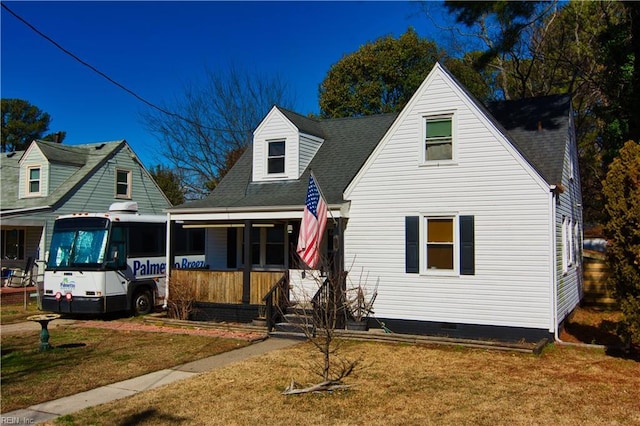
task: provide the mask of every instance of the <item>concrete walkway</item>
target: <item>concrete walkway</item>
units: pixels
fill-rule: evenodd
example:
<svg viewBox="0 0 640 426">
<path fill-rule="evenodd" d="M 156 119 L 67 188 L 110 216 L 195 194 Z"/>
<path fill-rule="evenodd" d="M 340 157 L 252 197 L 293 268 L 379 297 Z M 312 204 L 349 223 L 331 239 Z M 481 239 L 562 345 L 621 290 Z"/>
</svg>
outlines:
<svg viewBox="0 0 640 426">
<path fill-rule="evenodd" d="M 86 408 L 134 395 L 141 392 L 184 379 L 237 362 L 272 351 L 289 347 L 302 342 L 298 340 L 279 338 L 269 338 L 248 346 L 171 368 L 162 370 L 131 379 L 108 385 L 74 395 L 34 405 L 28 408 L 0 414 L 0 424 L 32 425 L 52 420 L 60 416 L 70 414 Z M 39 327 L 38 323 L 34 324 L 36 331 Z"/>
</svg>

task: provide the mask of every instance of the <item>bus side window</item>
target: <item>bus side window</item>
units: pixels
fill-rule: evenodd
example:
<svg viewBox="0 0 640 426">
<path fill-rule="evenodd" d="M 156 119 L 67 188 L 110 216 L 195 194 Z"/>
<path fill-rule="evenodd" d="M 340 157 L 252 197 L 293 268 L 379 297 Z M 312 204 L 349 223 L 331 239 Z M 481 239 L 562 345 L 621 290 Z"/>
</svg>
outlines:
<svg viewBox="0 0 640 426">
<path fill-rule="evenodd" d="M 111 236 L 109 247 L 107 253 L 108 258 L 107 261 L 107 265 L 116 269 L 126 269 L 126 260 L 127 256 L 126 249 L 126 231 L 123 227 L 113 226 Z"/>
</svg>

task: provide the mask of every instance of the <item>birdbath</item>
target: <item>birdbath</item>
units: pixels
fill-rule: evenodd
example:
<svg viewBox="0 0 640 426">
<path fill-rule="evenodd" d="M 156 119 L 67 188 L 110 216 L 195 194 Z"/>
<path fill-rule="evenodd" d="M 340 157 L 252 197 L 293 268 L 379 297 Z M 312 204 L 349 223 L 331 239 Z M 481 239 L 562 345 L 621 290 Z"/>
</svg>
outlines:
<svg viewBox="0 0 640 426">
<path fill-rule="evenodd" d="M 37 322 L 41 325 L 40 338 L 40 351 L 45 351 L 52 348 L 48 342 L 49 340 L 48 323 L 54 320 L 60 318 L 60 314 L 41 314 L 27 317 L 27 320 Z"/>
</svg>

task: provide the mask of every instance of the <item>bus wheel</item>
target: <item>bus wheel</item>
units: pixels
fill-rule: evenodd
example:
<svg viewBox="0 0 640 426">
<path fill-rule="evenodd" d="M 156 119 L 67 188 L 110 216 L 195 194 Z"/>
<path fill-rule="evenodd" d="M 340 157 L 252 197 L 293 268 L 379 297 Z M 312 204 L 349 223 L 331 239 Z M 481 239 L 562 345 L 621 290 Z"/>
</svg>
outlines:
<svg viewBox="0 0 640 426">
<path fill-rule="evenodd" d="M 135 293 L 133 309 L 133 313 L 137 316 L 149 314 L 152 309 L 152 297 L 150 291 L 145 289 L 146 290 L 140 290 Z"/>
</svg>

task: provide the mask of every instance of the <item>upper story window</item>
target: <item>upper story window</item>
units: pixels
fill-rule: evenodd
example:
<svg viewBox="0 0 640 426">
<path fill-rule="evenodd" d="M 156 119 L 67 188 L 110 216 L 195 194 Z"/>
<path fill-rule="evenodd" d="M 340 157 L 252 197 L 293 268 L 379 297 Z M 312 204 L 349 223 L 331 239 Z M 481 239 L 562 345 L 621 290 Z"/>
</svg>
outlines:
<svg viewBox="0 0 640 426">
<path fill-rule="evenodd" d="M 116 198 L 122 198 L 131 199 L 131 194 L 132 173 L 130 170 L 116 169 Z"/>
<path fill-rule="evenodd" d="M 41 166 L 33 166 L 31 167 L 27 167 L 27 179 L 28 179 L 26 191 L 27 196 L 40 195 L 41 193 Z"/>
<path fill-rule="evenodd" d="M 453 160 L 453 115 L 449 114 L 447 115 L 428 116 L 424 118 L 424 161 L 427 162 Z"/>
<path fill-rule="evenodd" d="M 285 141 L 269 141 L 268 144 L 267 171 L 268 174 L 280 174 L 285 172 Z"/>
</svg>

